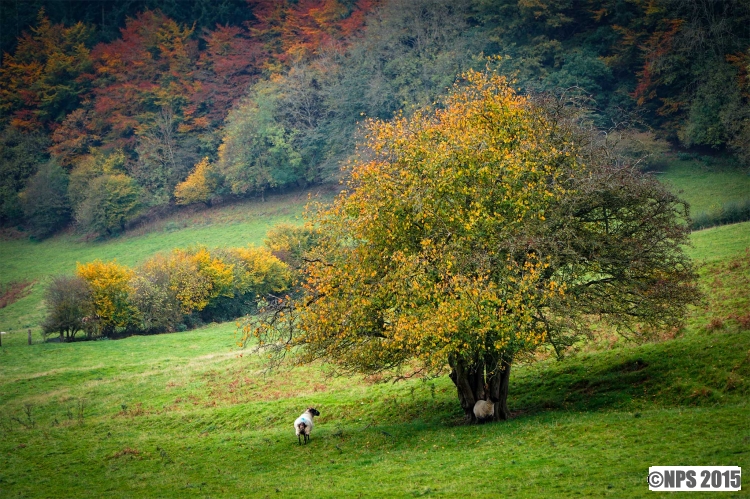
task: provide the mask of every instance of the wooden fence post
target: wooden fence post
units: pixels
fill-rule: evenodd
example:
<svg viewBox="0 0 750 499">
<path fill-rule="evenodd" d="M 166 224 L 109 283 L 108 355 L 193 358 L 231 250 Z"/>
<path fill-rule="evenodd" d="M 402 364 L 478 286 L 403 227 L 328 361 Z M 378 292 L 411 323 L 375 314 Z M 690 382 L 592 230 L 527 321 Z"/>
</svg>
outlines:
<svg viewBox="0 0 750 499">
<path fill-rule="evenodd" d="M 32 345 L 32 334 L 31 329 L 28 329 L 28 344 L 31 345 Z"/>
</svg>

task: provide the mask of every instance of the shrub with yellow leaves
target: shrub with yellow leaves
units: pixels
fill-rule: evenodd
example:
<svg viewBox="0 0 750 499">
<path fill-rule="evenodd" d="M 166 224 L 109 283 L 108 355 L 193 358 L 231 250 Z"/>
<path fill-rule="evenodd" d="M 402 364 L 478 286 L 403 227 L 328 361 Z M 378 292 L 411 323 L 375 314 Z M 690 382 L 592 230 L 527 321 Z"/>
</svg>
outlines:
<svg viewBox="0 0 750 499">
<path fill-rule="evenodd" d="M 268 248 L 280 259 L 294 268 L 301 266 L 303 255 L 315 246 L 321 237 L 320 229 L 309 223 L 302 226 L 293 225 L 288 223 L 280 223 L 271 228 L 268 232 L 264 244 Z"/>
<path fill-rule="evenodd" d="M 233 275 L 231 296 L 227 294 L 211 301 L 202 314 L 206 320 L 226 320 L 233 319 L 257 310 L 257 302 L 266 298 L 270 295 L 277 295 L 289 289 L 292 278 L 291 273 L 287 265 L 272 254 L 268 249 L 251 246 L 241 248 L 232 248 L 215 251 L 215 255 L 233 268 Z"/>
<path fill-rule="evenodd" d="M 208 321 L 233 319 L 257 310 L 256 302 L 270 294 L 285 292 L 291 285 L 292 277 L 288 266 L 273 255 L 269 249 L 250 247 L 209 250 L 204 247 L 174 250 L 170 253 L 154 255 L 134 270 L 118 264 L 114 261 L 105 263 L 99 260 L 77 266 L 77 279 L 74 286 L 65 278 L 50 291 L 50 304 L 45 326 L 49 332 L 61 331 L 71 338 L 81 329 L 106 335 L 128 331 L 157 333 L 181 330 Z M 78 293 L 73 301 L 64 299 L 64 291 L 69 288 Z M 79 292 L 77 286 L 86 291 Z"/>
<path fill-rule="evenodd" d="M 202 310 L 213 300 L 221 296 L 231 296 L 233 275 L 231 264 L 227 264 L 219 258 L 213 257 L 207 249 L 202 247 L 190 249 L 176 249 L 166 258 L 161 257 L 153 261 L 153 264 L 161 264 L 166 266 L 166 271 L 169 276 L 169 287 L 175 294 L 184 314 Z"/>
<path fill-rule="evenodd" d="M 211 198 L 215 193 L 218 183 L 216 175 L 212 170 L 211 165 L 207 157 L 206 157 L 196 164 L 192 173 L 182 182 L 176 186 L 174 194 L 178 204 L 182 205 L 186 205 L 200 202 L 210 204 Z"/>
<path fill-rule="evenodd" d="M 78 264 L 76 274 L 90 286 L 94 312 L 100 332 L 106 336 L 133 325 L 136 321 L 138 311 L 129 300 L 130 288 L 130 281 L 134 274 L 132 270 L 113 261 L 105 263 L 100 260 L 96 260 L 85 264 Z"/>
</svg>

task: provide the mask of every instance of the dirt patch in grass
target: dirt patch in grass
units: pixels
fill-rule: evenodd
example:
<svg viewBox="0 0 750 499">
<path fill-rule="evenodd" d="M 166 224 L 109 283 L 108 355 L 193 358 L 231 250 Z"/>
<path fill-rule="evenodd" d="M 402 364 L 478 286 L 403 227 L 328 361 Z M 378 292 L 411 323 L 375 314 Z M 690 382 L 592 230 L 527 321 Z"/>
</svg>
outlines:
<svg viewBox="0 0 750 499">
<path fill-rule="evenodd" d="M 29 294 L 32 286 L 37 281 L 19 281 L 15 282 L 11 282 L 1 285 L 0 286 L 0 308 L 3 308 L 21 299 Z"/>
<path fill-rule="evenodd" d="M 131 456 L 134 458 L 142 458 L 141 456 L 142 452 L 137 449 L 129 447 L 126 447 L 120 451 L 118 451 L 108 457 L 107 459 L 116 459 L 121 458 L 127 456 Z"/>
</svg>

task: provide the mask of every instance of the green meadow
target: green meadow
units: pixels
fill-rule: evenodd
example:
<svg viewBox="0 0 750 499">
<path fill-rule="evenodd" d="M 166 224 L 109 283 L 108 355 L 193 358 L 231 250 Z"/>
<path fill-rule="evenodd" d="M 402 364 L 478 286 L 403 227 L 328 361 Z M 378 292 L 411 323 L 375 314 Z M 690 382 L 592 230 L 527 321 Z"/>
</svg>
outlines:
<svg viewBox="0 0 750 499">
<path fill-rule="evenodd" d="M 307 196 L 287 195 L 261 203 L 248 203 L 182 213 L 110 241 L 83 243 L 70 233 L 37 244 L 22 239 L 0 241 L 1 282 L 35 281 L 28 296 L 0 310 L 0 329 L 5 330 L 0 356 L 0 498 L 311 497 L 603 497 L 622 498 L 655 497 L 646 484 L 649 465 L 732 465 L 750 468 L 750 222 L 694 231 L 689 252 L 698 264 L 704 302 L 692 308 L 685 329 L 644 344 L 628 343 L 606 332 L 561 361 L 546 359 L 512 368 L 509 405 L 515 416 L 508 422 L 466 426 L 449 378 L 382 383 L 370 378 L 329 378 L 321 365 L 298 367 L 269 373 L 252 347 L 238 348 L 235 323 L 215 324 L 180 333 L 66 344 L 40 342 L 43 288 L 51 275 L 74 272 L 75 263 L 99 258 L 134 265 L 156 252 L 192 245 L 231 246 L 261 243 L 268 227 L 280 221 L 294 221 L 301 213 Z M 293 420 L 310 404 L 321 410 L 309 445 L 299 446 L 292 427 Z M 750 497 L 747 484 L 741 493 L 723 493 L 721 497 Z M 670 497 L 711 497 L 707 493 L 676 494 Z M 33 330 L 35 344 L 26 345 L 26 329 Z"/>
<path fill-rule="evenodd" d="M 664 172 L 660 173 L 658 178 L 681 194 L 684 199 L 690 203 L 692 217 L 713 212 L 730 203 L 737 203 L 750 201 L 750 175 L 748 171 L 724 160 L 712 160 L 707 157 L 705 161 L 685 160 L 674 159 L 668 162 L 668 166 Z M 710 164 L 705 163 L 710 160 Z"/>
</svg>

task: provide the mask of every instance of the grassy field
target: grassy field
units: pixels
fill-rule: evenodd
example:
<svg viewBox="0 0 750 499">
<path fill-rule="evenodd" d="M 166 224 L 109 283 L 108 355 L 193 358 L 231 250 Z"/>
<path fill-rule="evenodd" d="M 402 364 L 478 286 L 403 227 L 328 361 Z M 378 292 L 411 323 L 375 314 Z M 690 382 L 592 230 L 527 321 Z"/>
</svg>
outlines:
<svg viewBox="0 0 750 499">
<path fill-rule="evenodd" d="M 729 317 L 750 309 L 750 255 L 740 254 L 705 266 L 701 283 L 710 296 L 705 305 L 693 311 L 688 331 L 672 340 L 641 345 L 623 345 L 582 352 L 562 362 L 550 361 L 515 367 L 512 378 L 510 406 L 517 416 L 509 422 L 476 426 L 463 426 L 454 390 L 447 378 L 376 385 L 364 379 L 325 378 L 317 365 L 264 375 L 260 358 L 234 345 L 235 324 L 213 325 L 191 332 L 91 342 L 3 347 L 0 351 L 0 497 L 421 497 L 485 497 L 491 495 L 522 497 L 651 497 L 645 482 L 648 465 L 671 464 L 750 466 L 750 331 Z M 322 411 L 310 444 L 299 448 L 290 423 L 309 404 Z M 708 327 L 716 316 L 725 319 L 720 327 Z M 721 497 L 745 497 L 744 493 Z"/>
<path fill-rule="evenodd" d="M 691 209 L 691 216 L 695 218 L 705 214 L 715 212 L 726 204 L 746 201 L 750 200 L 750 173 L 745 169 L 741 169 L 732 164 L 726 164 L 720 161 L 713 161 L 710 165 L 700 161 L 672 160 L 665 172 L 659 174 L 658 178 L 676 191 L 680 192 L 682 198 L 689 202 Z"/>
<path fill-rule="evenodd" d="M 384 384 L 365 379 L 326 378 L 318 365 L 265 374 L 261 358 L 235 344 L 235 323 L 214 324 L 189 332 L 67 344 L 42 343 L 26 346 L 25 328 L 39 329 L 41 288 L 50 275 L 72 272 L 76 261 L 114 258 L 132 266 L 156 252 L 197 244 L 211 246 L 259 244 L 269 226 L 300 215 L 306 196 L 292 196 L 268 201 L 181 214 L 109 242 L 83 243 L 68 234 L 40 243 L 17 240 L 0 242 L 1 282 L 37 280 L 29 296 L 0 310 L 0 329 L 7 330 L 0 353 L 0 498 L 158 497 L 250 498 L 299 497 L 653 497 L 645 482 L 649 465 L 735 465 L 750 468 L 750 222 L 694 232 L 689 252 L 698 264 L 705 302 L 691 310 L 686 330 L 640 346 L 605 335 L 562 362 L 549 360 L 514 367 L 511 378 L 511 421 L 477 426 L 464 426 L 454 387 L 446 377 Z M 299 447 L 291 422 L 310 404 L 321 410 L 310 445 Z M 750 497 L 746 490 L 720 497 Z M 699 493 L 685 497 L 709 497 Z"/>
<path fill-rule="evenodd" d="M 688 254 L 699 264 L 707 263 L 724 260 L 743 251 L 750 246 L 750 221 L 726 226 L 716 227 L 699 231 L 693 232 L 691 236 L 691 240 L 692 246 L 687 248 Z"/>
</svg>

